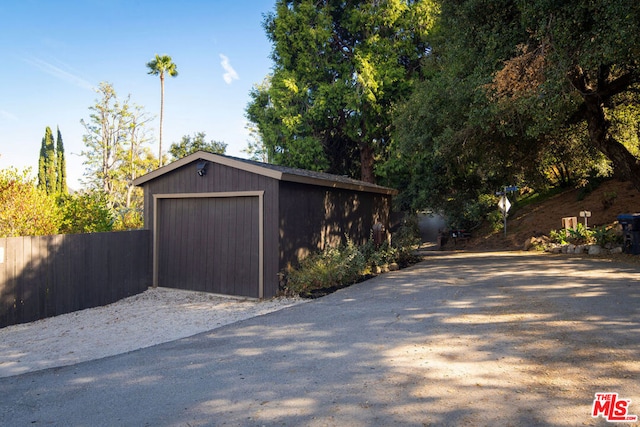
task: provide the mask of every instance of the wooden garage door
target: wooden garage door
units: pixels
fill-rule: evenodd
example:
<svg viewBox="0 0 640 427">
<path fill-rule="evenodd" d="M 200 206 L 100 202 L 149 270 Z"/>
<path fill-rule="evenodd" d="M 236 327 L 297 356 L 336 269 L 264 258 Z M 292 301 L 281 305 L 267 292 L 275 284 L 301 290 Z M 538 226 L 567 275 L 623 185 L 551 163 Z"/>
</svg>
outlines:
<svg viewBox="0 0 640 427">
<path fill-rule="evenodd" d="M 230 196 L 220 193 L 213 197 L 189 197 L 185 196 L 175 197 L 167 195 L 156 200 L 156 264 L 157 286 L 251 297 L 262 297 L 260 278 L 261 269 L 260 260 L 261 253 L 260 200 L 258 196 Z"/>
</svg>

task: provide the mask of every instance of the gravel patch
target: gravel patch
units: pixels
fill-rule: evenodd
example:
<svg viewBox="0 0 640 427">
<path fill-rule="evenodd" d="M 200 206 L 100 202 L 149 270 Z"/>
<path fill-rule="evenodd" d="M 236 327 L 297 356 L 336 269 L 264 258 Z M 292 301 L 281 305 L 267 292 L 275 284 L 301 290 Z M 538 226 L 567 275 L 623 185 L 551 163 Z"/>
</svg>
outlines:
<svg viewBox="0 0 640 427">
<path fill-rule="evenodd" d="M 249 318 L 262 315 L 304 302 L 306 300 L 293 298 L 277 298 L 261 301 L 250 299 L 241 299 L 204 293 L 165 288 L 151 288 L 144 292 L 109 305 L 79 311 L 24 324 L 10 326 L 0 329 L 0 377 L 7 377 L 32 371 L 69 365 L 124 353 L 190 336 Z"/>
</svg>

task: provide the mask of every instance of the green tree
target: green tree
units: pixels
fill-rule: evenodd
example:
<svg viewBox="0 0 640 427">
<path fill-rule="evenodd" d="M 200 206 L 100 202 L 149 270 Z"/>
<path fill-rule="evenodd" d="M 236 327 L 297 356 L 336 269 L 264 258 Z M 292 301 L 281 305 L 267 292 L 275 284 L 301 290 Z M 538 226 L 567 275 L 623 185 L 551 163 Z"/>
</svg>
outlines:
<svg viewBox="0 0 640 427">
<path fill-rule="evenodd" d="M 173 62 L 171 57 L 167 55 L 161 55 L 156 54 L 154 59 L 147 63 L 146 65 L 149 70 L 147 74 L 159 76 L 161 87 L 161 103 L 160 116 L 159 139 L 159 156 L 158 154 L 159 166 L 161 167 L 163 163 L 162 150 L 163 131 L 164 111 L 164 85 L 165 75 L 172 77 L 177 77 L 178 73 L 176 64 Z"/>
<path fill-rule="evenodd" d="M 247 128 L 249 132 L 251 140 L 249 140 L 246 147 L 241 151 L 249 155 L 250 160 L 258 161 L 266 163 L 271 163 L 271 160 L 269 159 L 268 150 L 260 136 L 258 129 L 254 126 L 248 125 Z"/>
<path fill-rule="evenodd" d="M 109 197 L 113 194 L 115 175 L 122 162 L 123 152 L 122 146 L 128 125 L 128 99 L 122 104 L 118 101 L 116 91 L 110 83 L 102 82 L 97 90 L 100 98 L 96 100 L 96 104 L 88 108 L 92 111 L 89 121 L 81 120 L 81 124 L 85 127 L 85 134 L 83 140 L 87 149 L 81 153 L 86 159 L 84 163 L 87 167 L 85 175 L 87 179 L 86 183 L 90 189 L 101 190 Z"/>
<path fill-rule="evenodd" d="M 59 194 L 68 194 L 67 180 L 66 163 L 64 150 L 64 146 L 63 142 L 62 135 L 59 128 L 57 129 L 56 148 L 56 192 Z"/>
<path fill-rule="evenodd" d="M 275 12 L 267 15 L 264 24 L 267 35 L 273 44 L 274 73 L 271 77 L 251 92 L 252 99 L 247 108 L 247 116 L 257 127 L 270 159 L 277 163 L 357 176 L 366 181 L 374 182 L 376 159 L 386 156 L 390 140 L 391 114 L 396 104 L 410 93 L 421 59 L 428 52 L 425 36 L 431 28 L 437 7 L 435 1 L 427 0 L 408 2 L 399 0 L 346 2 L 333 0 L 278 0 Z"/>
<path fill-rule="evenodd" d="M 154 169 L 155 165 L 155 159 L 146 146 L 152 139 L 148 136 L 146 125 L 153 119 L 148 114 L 141 106 L 135 105 L 131 108 L 127 105 L 127 112 L 128 121 L 126 129 L 122 137 L 123 145 L 123 155 L 122 164 L 118 171 L 117 177 L 119 184 L 119 198 L 125 201 L 122 205 L 128 210 L 142 210 L 142 190 L 134 186 L 133 181 L 138 177 Z"/>
<path fill-rule="evenodd" d="M 630 181 L 640 191 L 640 158 L 633 154 L 638 147 L 630 147 L 621 140 L 612 120 L 621 110 L 638 105 L 637 93 L 640 88 L 640 4 L 632 0 L 603 0 L 596 2 L 585 0 L 574 0 L 556 3 L 538 0 L 519 3 L 523 26 L 530 29 L 515 55 L 507 59 L 503 68 L 496 76 L 497 90 L 500 101 L 528 106 L 532 120 L 525 130 L 530 134 L 544 134 L 572 123 L 586 123 L 586 134 L 591 145 L 600 151 L 611 161 L 616 172 Z M 507 91 L 500 91 L 501 85 L 510 84 L 516 74 L 521 84 Z"/>
<path fill-rule="evenodd" d="M 27 170 L 21 172 L 14 168 L 0 170 L 0 237 L 31 236 L 57 234 L 61 216 L 53 195 L 48 195 L 44 189 L 36 187 L 34 180 L 29 177 L 29 171 Z"/>
<path fill-rule="evenodd" d="M 146 146 L 150 140 L 146 133 L 146 125 L 151 119 L 142 107 L 130 104 L 130 97 L 120 102 L 113 87 L 108 83 L 102 82 L 98 90 L 100 97 L 92 107 L 89 121 L 81 120 L 86 132 L 83 138 L 86 149 L 81 153 L 86 159 L 84 163 L 87 167 L 85 184 L 90 192 L 99 192 L 104 194 L 115 219 L 115 227 L 119 228 L 123 222 L 130 224 L 139 223 L 143 203 L 141 191 L 133 186 L 133 181 L 139 176 L 152 170 L 157 164 L 157 160 Z M 137 218 L 136 220 L 124 219 L 125 218 Z"/>
<path fill-rule="evenodd" d="M 206 132 L 198 132 L 193 135 L 193 137 L 189 135 L 184 135 L 179 143 L 174 143 L 170 146 L 169 151 L 175 161 L 176 160 L 185 157 L 190 154 L 200 151 L 204 151 L 216 154 L 225 154 L 227 144 L 217 141 L 211 140 L 210 142 L 206 142 Z"/>
<path fill-rule="evenodd" d="M 51 128 L 47 126 L 45 130 L 45 135 L 42 140 L 38 165 L 38 188 L 46 192 L 46 194 L 54 194 L 57 189 L 57 178 L 56 157 L 54 141 Z"/>
<path fill-rule="evenodd" d="M 87 191 L 77 192 L 71 195 L 67 194 L 59 196 L 58 202 L 61 207 L 61 218 L 60 232 L 65 234 L 103 232 L 112 231 L 114 223 L 112 211 L 109 207 L 108 199 L 105 194 L 98 190 Z"/>
<path fill-rule="evenodd" d="M 467 228 L 476 224 L 487 206 L 486 194 L 490 194 L 521 175 L 520 163 L 512 160 L 511 156 L 527 157 L 529 153 L 525 150 L 516 150 L 509 138 L 501 135 L 494 129 L 491 107 L 484 90 L 504 58 L 513 52 L 512 40 L 517 40 L 522 30 L 519 26 L 518 12 L 509 0 L 494 1 L 488 4 L 480 0 L 443 2 L 436 29 L 428 36 L 431 49 L 422 64 L 422 80 L 416 84 L 409 100 L 398 108 L 394 121 L 394 138 L 391 155 L 381 170 L 386 184 L 403 190 L 397 201 L 402 209 L 427 207 L 438 210 L 447 215 L 452 226 Z M 486 141 L 503 142 L 489 145 Z"/>
<path fill-rule="evenodd" d="M 640 22 L 628 16 L 638 16 L 638 4 L 631 2 L 573 0 L 565 2 L 499 0 L 489 3 L 479 0 L 460 0 L 443 3 L 436 30 L 429 41 L 432 48 L 422 67 L 423 80 L 417 85 L 409 101 L 401 108 L 393 123 L 396 130 L 392 156 L 383 169 L 386 177 L 393 186 L 404 189 L 400 199 L 406 206 L 439 208 L 460 222 L 475 224 L 494 203 L 494 192 L 506 184 L 544 185 L 576 182 L 590 173 L 607 171 L 606 164 L 594 148 L 605 154 L 621 174 L 632 179 L 639 161 L 631 148 L 638 139 L 631 138 L 615 143 L 620 136 L 638 133 L 628 131 L 636 116 L 623 114 L 636 106 L 638 35 L 636 29 Z"/>
</svg>

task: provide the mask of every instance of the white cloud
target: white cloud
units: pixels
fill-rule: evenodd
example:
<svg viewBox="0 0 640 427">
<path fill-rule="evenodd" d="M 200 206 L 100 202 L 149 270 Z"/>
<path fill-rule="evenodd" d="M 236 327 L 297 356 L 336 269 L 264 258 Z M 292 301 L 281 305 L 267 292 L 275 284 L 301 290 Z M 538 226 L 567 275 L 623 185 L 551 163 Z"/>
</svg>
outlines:
<svg viewBox="0 0 640 427">
<path fill-rule="evenodd" d="M 239 79 L 237 72 L 233 69 L 227 56 L 220 54 L 222 68 L 226 71 L 223 75 L 223 78 L 227 84 L 231 84 L 235 80 Z"/>
<path fill-rule="evenodd" d="M 13 121 L 17 121 L 18 119 L 18 117 L 8 111 L 0 109 L 0 118 L 1 118 Z"/>
<path fill-rule="evenodd" d="M 94 87 L 93 85 L 84 79 L 74 74 L 38 58 L 32 57 L 26 57 L 24 60 L 28 63 L 38 68 L 48 74 L 60 79 L 68 82 L 85 89 L 93 91 Z"/>
</svg>

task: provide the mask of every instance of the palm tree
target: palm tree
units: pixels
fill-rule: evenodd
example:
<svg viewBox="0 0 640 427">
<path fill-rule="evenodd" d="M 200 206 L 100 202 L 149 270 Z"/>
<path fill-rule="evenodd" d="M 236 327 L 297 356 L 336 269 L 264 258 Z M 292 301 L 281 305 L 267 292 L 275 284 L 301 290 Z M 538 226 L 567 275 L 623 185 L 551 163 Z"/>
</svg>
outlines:
<svg viewBox="0 0 640 427">
<path fill-rule="evenodd" d="M 150 71 L 147 74 L 160 76 L 161 90 L 161 102 L 160 121 L 159 144 L 159 167 L 162 167 L 162 147 L 163 125 L 164 95 L 164 78 L 166 74 L 172 77 L 176 77 L 178 73 L 176 64 L 172 62 L 171 56 L 165 55 L 159 56 L 161 55 L 156 54 L 154 59 L 146 64 Z"/>
</svg>

